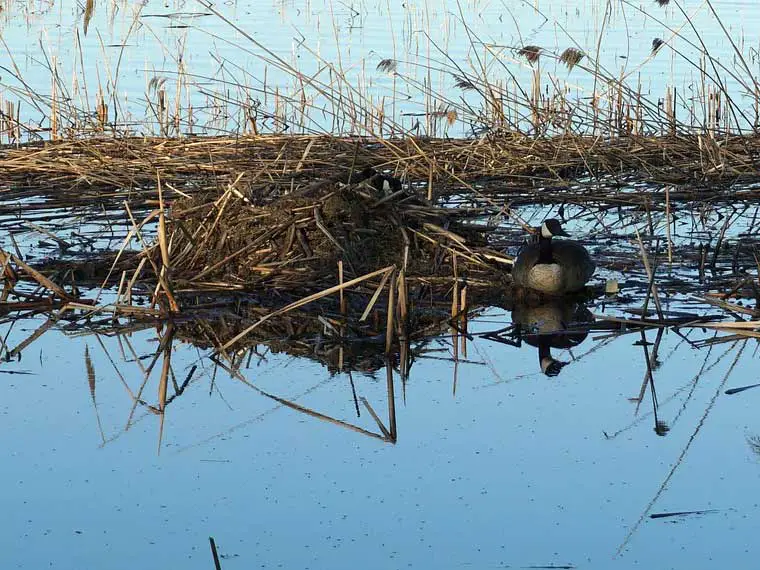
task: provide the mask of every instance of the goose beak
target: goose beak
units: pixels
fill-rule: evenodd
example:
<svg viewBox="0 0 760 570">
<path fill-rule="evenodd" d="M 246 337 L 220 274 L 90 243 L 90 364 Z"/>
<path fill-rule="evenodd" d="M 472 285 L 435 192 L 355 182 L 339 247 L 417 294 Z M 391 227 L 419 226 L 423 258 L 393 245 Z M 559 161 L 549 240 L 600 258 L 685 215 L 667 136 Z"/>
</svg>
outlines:
<svg viewBox="0 0 760 570">
<path fill-rule="evenodd" d="M 564 229 L 560 228 L 559 229 L 554 235 L 569 237 L 569 235 Z"/>
</svg>

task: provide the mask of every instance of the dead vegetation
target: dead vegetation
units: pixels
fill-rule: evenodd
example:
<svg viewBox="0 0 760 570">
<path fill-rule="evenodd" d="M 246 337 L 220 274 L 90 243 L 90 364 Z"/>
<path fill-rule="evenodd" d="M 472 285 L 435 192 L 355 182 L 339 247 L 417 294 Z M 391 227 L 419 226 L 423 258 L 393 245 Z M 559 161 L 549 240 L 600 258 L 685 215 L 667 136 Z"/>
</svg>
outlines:
<svg viewBox="0 0 760 570">
<path fill-rule="evenodd" d="M 421 283 L 442 283 L 450 289 L 453 274 L 466 275 L 470 283 L 500 287 L 507 281 L 510 261 L 501 238 L 506 223 L 520 233 L 531 228 L 517 213 L 526 204 L 557 204 L 647 211 L 650 234 L 654 235 L 653 215 L 667 218 L 695 204 L 752 204 L 757 198 L 759 137 L 625 137 L 604 141 L 588 137 L 534 138 L 509 133 L 472 140 L 418 139 L 379 140 L 320 136 L 276 136 L 167 139 L 91 139 L 7 148 L 0 155 L 0 170 L 7 184 L 0 192 L 0 224 L 12 235 L 19 231 L 42 233 L 66 257 L 76 239 L 62 237 L 60 229 L 100 221 L 119 236 L 118 246 L 83 261 L 61 277 L 56 290 L 18 263 L 24 256 L 18 251 L 4 262 L 4 271 L 26 276 L 66 301 L 65 287 L 118 286 L 117 299 L 130 301 L 134 288 L 169 300 L 168 310 L 178 311 L 180 303 L 173 296 L 220 291 L 244 291 L 286 303 L 390 267 Z M 727 228 L 722 227 L 713 259 L 702 253 L 699 267 L 714 266 Z M 671 223 L 666 223 L 668 256 L 672 264 Z M 51 259 L 39 275 L 62 269 Z M 59 230 L 51 231 L 41 226 L 60 219 Z M 376 182 L 386 179 L 398 185 L 384 190 Z"/>
<path fill-rule="evenodd" d="M 274 191 L 281 195 L 360 170 L 367 165 L 386 170 L 420 185 L 433 182 L 424 194 L 440 196 L 466 188 L 467 184 L 498 182 L 500 188 L 488 187 L 489 192 L 509 193 L 541 187 L 581 184 L 601 192 L 615 185 L 603 179 L 642 181 L 653 185 L 670 184 L 701 188 L 714 185 L 715 190 L 726 189 L 731 183 L 756 181 L 760 156 L 760 136 L 727 135 L 718 137 L 698 134 L 657 137 L 626 136 L 609 139 L 573 135 L 545 138 L 506 132 L 475 139 L 437 139 L 410 137 L 395 139 L 319 136 L 271 136 L 178 138 L 101 138 L 43 143 L 4 148 L 0 153 L 3 213 L 10 213 L 10 203 L 45 196 L 45 208 L 86 206 L 96 201 L 129 199 L 132 206 L 157 203 L 156 175 L 160 173 L 175 197 L 233 184 L 242 192 L 252 194 L 256 200 L 264 200 Z M 34 209 L 34 205 L 24 205 L 24 209 Z M 657 190 L 656 186 L 641 191 Z"/>
</svg>

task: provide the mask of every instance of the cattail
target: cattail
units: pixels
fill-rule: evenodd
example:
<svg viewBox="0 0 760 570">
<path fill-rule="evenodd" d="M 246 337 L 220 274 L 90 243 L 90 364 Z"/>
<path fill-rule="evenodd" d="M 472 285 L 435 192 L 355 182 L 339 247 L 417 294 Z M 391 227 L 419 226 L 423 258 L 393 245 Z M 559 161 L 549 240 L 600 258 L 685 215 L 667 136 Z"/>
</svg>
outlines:
<svg viewBox="0 0 760 570">
<path fill-rule="evenodd" d="M 665 43 L 662 39 L 658 38 L 654 38 L 652 41 L 652 54 L 653 54 Z"/>
<path fill-rule="evenodd" d="M 454 75 L 455 83 L 455 87 L 465 90 L 472 90 L 476 89 L 475 85 L 468 79 L 462 76 Z"/>
<path fill-rule="evenodd" d="M 379 62 L 376 68 L 379 71 L 387 73 L 395 73 L 397 68 L 397 63 L 395 60 L 388 58 L 389 59 L 384 59 Z"/>
<path fill-rule="evenodd" d="M 561 62 L 568 66 L 569 71 L 577 64 L 582 60 L 585 55 L 581 50 L 574 48 L 570 47 L 563 51 L 559 58 Z"/>
<path fill-rule="evenodd" d="M 533 63 L 537 62 L 540 56 L 541 50 L 540 46 L 531 45 L 527 45 L 518 50 L 518 55 L 524 57 L 528 62 Z"/>
</svg>

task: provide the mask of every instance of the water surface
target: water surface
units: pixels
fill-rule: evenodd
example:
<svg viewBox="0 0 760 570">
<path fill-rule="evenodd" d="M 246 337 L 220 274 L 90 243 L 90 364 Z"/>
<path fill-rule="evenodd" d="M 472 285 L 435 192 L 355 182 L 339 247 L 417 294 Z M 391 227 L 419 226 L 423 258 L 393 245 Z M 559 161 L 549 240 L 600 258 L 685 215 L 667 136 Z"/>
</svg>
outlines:
<svg viewBox="0 0 760 570">
<path fill-rule="evenodd" d="M 473 309 L 465 343 L 447 327 L 410 347 L 414 356 L 408 376 L 400 374 L 396 353 L 391 361 L 392 401 L 382 343 L 353 359 L 347 348 L 343 372 L 323 357 L 331 339 L 327 329 L 289 353 L 276 338 L 255 347 L 237 374 L 231 374 L 211 360 L 211 348 L 178 332 L 171 347 L 171 377 L 165 414 L 157 413 L 165 322 L 137 326 L 99 316 L 84 325 L 60 320 L 26 344 L 48 317 L 26 314 L 0 317 L 0 431 L 3 435 L 0 558 L 3 568 L 213 568 L 208 536 L 219 544 L 222 568 L 682 568 L 753 567 L 757 554 L 760 425 L 756 413 L 760 389 L 725 393 L 758 382 L 756 340 L 692 326 L 636 332 L 593 330 L 573 348 L 551 348 L 552 357 L 566 364 L 556 377 L 542 374 L 537 348 L 510 335 L 514 314 L 495 304 Z M 429 58 L 458 64 L 477 75 L 477 53 L 486 53 L 495 78 L 529 82 L 531 69 L 513 48 L 535 43 L 556 54 L 571 44 L 595 54 L 607 70 L 630 75 L 655 102 L 670 85 L 702 97 L 700 75 L 668 51 L 650 59 L 652 37 L 667 38 L 667 29 L 651 15 L 694 38 L 678 10 L 616 3 L 606 17 L 604 3 L 408 2 L 316 2 L 228 3 L 214 8 L 259 42 L 258 46 L 198 3 L 97 3 L 85 37 L 83 12 L 75 5 L 16 2 L 3 12 L 3 38 L 30 89 L 42 96 L 42 113 L 26 102 L 20 110 L 44 128 L 52 87 L 47 62 L 53 57 L 76 108 L 93 110 L 98 84 L 137 130 L 160 130 L 146 103 L 157 97 L 152 77 L 162 77 L 173 101 L 180 52 L 188 75 L 180 100 L 200 113 L 196 132 L 216 133 L 236 122 L 211 104 L 227 89 L 236 102 L 255 97 L 271 112 L 274 91 L 298 92 L 292 77 L 264 58 L 273 54 L 326 81 L 339 70 L 356 85 L 408 129 L 428 104 L 413 83 L 376 71 L 381 59 L 394 58 L 405 76 L 425 80 Z M 597 317 L 638 318 L 648 284 L 633 226 L 658 264 L 656 273 L 666 317 L 716 315 L 727 321 L 736 315 L 704 300 L 706 290 L 726 290 L 736 249 L 739 269 L 754 276 L 755 218 L 752 209 L 739 214 L 732 204 L 673 204 L 679 219 L 672 224 L 676 263 L 666 263 L 665 215 L 654 213 L 654 236 L 647 235 L 648 213 L 636 207 L 601 214 L 586 205 L 564 209 L 569 229 L 590 248 L 600 267 L 594 282 L 598 289 L 614 277 L 622 286 L 619 297 L 592 296 L 586 308 Z M 0 246 L 11 251 L 10 231 L 30 262 L 61 255 L 56 246 L 12 216 L 13 196 L 4 205 Z M 757 48 L 755 4 L 740 0 L 715 7 L 753 67 Z M 714 17 L 701 5 L 686 6 L 711 53 L 732 70 L 737 64 Z M 80 235 L 103 238 L 95 246 L 119 247 L 126 224 L 100 220 L 79 226 Z M 543 69 L 588 98 L 589 77 L 546 58 Z M 715 245 L 727 214 L 735 216 L 713 270 L 699 267 L 700 246 Z M 350 131 L 357 126 L 318 114 L 294 130 Z M 433 71 L 430 78 L 445 101 L 461 101 L 449 72 Z M 523 238 L 507 219 L 495 245 L 514 254 Z M 528 222 L 559 215 L 556 205 L 519 208 Z M 2 77 L 5 100 L 28 99 L 10 73 Z M 73 226 L 69 210 L 57 221 L 35 219 L 55 234 Z M 68 253 L 83 258 L 91 244 L 65 233 L 77 246 Z M 470 134 L 462 120 L 449 133 Z M 693 48 L 678 39 L 677 48 L 693 56 Z M 741 299 L 751 311 L 757 300 Z"/>
</svg>

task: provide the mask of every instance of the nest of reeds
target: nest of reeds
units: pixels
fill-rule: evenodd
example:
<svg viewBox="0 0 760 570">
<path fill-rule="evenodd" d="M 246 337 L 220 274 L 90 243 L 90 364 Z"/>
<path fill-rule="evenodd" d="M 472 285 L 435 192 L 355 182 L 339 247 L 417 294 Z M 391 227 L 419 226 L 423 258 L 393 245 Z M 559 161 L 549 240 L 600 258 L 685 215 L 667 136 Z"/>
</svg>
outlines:
<svg viewBox="0 0 760 570">
<path fill-rule="evenodd" d="M 488 249 L 484 229 L 466 223 L 464 211 L 432 206 L 409 189 L 383 189 L 363 181 L 349 184 L 334 182 L 321 185 L 315 194 L 293 193 L 279 198 L 266 200 L 231 189 L 221 195 L 199 195 L 174 203 L 167 225 L 168 241 L 171 245 L 170 281 L 177 289 L 195 292 L 207 290 L 242 290 L 279 296 L 304 296 L 389 266 L 403 269 L 407 278 L 452 277 L 455 263 L 458 271 L 494 275 L 502 274 L 498 262 L 510 263 L 506 256 Z"/>
</svg>

